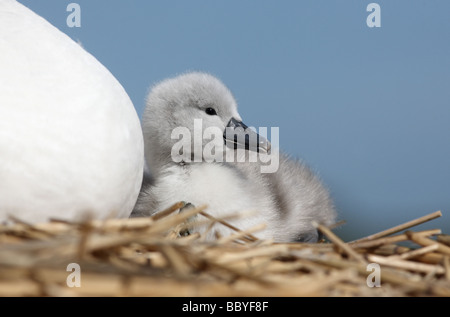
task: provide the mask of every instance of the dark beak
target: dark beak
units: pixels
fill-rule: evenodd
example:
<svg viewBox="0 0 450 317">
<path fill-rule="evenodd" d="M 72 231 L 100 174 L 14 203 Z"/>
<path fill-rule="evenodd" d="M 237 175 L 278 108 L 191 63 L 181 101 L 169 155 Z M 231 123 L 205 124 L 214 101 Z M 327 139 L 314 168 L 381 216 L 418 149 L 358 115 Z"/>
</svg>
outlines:
<svg viewBox="0 0 450 317">
<path fill-rule="evenodd" d="M 226 146 L 237 148 L 244 148 L 252 151 L 269 153 L 271 146 L 270 142 L 265 138 L 261 136 L 257 133 L 250 129 L 241 121 L 236 120 L 235 118 L 231 118 L 227 125 L 223 135 Z"/>
</svg>

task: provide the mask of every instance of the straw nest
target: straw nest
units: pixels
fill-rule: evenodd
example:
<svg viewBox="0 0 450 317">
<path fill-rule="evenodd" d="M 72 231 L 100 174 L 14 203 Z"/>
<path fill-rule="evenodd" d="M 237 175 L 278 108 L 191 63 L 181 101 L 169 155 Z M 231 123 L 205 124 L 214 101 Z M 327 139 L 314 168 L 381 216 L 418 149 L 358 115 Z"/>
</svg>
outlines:
<svg viewBox="0 0 450 317">
<path fill-rule="evenodd" d="M 440 230 L 404 231 L 423 222 L 442 216 L 439 211 L 384 231 L 346 244 L 328 228 L 316 225 L 329 241 L 315 244 L 281 243 L 258 239 L 252 235 L 260 226 L 244 232 L 236 228 L 232 236 L 218 237 L 216 241 L 205 241 L 200 234 L 184 235 L 190 217 L 199 213 L 208 223 L 230 226 L 224 219 L 216 219 L 204 212 L 205 206 L 177 213 L 184 203 L 178 203 L 168 209 L 148 218 L 112 219 L 101 221 L 89 219 L 76 223 L 55 220 L 37 225 L 31 225 L 16 219 L 14 225 L 0 225 L 0 295 L 7 296 L 233 296 L 450 296 L 450 236 L 441 234 Z M 400 245 L 400 241 L 410 241 L 414 243 L 412 248 Z M 377 275 L 381 278 L 379 287 L 369 287 L 377 282 Z M 379 264 L 379 269 L 367 266 L 371 263 Z M 69 263 L 77 263 L 79 269 L 72 267 Z"/>
</svg>

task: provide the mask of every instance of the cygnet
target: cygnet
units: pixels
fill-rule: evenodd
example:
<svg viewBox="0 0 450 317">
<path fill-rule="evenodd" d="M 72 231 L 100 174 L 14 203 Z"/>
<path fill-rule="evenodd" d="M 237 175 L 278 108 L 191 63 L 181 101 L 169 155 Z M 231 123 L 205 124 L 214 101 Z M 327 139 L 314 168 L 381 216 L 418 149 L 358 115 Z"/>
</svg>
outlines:
<svg viewBox="0 0 450 317">
<path fill-rule="evenodd" d="M 317 242 L 319 235 L 312 221 L 329 226 L 335 222 L 336 214 L 330 195 L 319 179 L 308 167 L 273 148 L 268 140 L 244 124 L 237 110 L 236 100 L 226 86 L 217 78 L 207 73 L 193 72 L 165 80 L 154 86 L 149 93 L 142 121 L 145 147 L 145 156 L 149 174 L 145 179 L 132 216 L 148 216 L 164 209 L 179 201 L 184 201 L 197 206 L 206 204 L 208 214 L 220 219 L 242 213 L 242 218 L 230 218 L 229 223 L 243 231 L 261 223 L 266 225 L 265 229 L 254 234 L 259 238 L 285 242 L 294 241 Z M 233 230 L 217 222 L 212 230 L 203 225 L 199 215 L 192 223 L 190 231 L 204 233 L 208 239 L 230 234 Z M 264 171 L 271 159 L 278 159 L 277 170 Z"/>
</svg>

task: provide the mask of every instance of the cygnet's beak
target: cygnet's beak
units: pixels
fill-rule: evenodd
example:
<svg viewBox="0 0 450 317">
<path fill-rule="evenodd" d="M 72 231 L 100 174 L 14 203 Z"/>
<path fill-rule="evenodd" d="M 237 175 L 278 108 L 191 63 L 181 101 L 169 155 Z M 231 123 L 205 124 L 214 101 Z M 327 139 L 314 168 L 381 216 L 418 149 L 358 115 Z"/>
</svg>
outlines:
<svg viewBox="0 0 450 317">
<path fill-rule="evenodd" d="M 247 150 L 269 153 L 271 148 L 270 142 L 265 138 L 254 131 L 250 129 L 241 121 L 231 118 L 226 127 L 223 135 L 226 146 L 233 147 L 236 149 L 239 147 L 243 147 Z"/>
</svg>

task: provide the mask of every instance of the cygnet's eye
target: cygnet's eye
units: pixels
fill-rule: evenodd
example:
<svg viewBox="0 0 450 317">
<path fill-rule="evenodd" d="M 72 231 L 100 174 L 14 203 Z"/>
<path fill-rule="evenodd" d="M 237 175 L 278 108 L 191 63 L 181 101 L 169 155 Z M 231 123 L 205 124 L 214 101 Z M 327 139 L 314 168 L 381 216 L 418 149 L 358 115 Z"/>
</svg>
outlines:
<svg viewBox="0 0 450 317">
<path fill-rule="evenodd" d="M 205 109 L 205 113 L 209 115 L 217 115 L 217 113 L 215 109 L 210 107 L 209 107 Z"/>
</svg>

